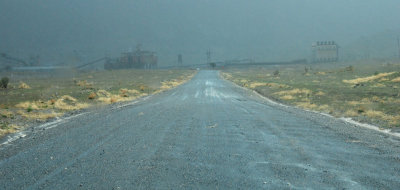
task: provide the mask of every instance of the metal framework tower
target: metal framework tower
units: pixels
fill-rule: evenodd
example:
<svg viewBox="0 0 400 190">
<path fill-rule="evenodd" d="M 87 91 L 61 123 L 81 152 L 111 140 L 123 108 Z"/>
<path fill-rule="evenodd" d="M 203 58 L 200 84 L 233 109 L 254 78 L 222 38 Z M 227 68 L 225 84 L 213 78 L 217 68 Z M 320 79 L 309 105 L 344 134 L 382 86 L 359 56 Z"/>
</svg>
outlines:
<svg viewBox="0 0 400 190">
<path fill-rule="evenodd" d="M 209 49 L 206 54 L 207 56 L 207 64 L 210 64 L 211 62 L 211 52 Z"/>
<path fill-rule="evenodd" d="M 178 54 L 178 66 L 183 66 L 182 54 L 181 56 L 181 54 Z"/>
</svg>

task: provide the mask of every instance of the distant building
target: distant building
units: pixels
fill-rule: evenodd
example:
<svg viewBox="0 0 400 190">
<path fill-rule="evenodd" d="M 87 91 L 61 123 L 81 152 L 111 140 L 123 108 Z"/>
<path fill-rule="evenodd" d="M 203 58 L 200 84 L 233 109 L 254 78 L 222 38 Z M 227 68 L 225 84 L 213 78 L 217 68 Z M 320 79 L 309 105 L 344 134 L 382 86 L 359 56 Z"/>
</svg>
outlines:
<svg viewBox="0 0 400 190">
<path fill-rule="evenodd" d="M 24 60 L 17 58 L 16 58 L 4 53 L 0 53 L 0 70 L 9 70 L 14 67 L 28 66 L 26 62 Z"/>
<path fill-rule="evenodd" d="M 339 59 L 339 46 L 333 41 L 319 41 L 312 44 L 312 62 L 337 62 Z"/>
<path fill-rule="evenodd" d="M 121 57 L 116 59 L 108 59 L 104 66 L 104 68 L 108 70 L 117 69 L 153 69 L 157 68 L 157 57 L 155 53 L 155 52 L 146 51 L 140 50 L 140 48 L 139 47 L 136 51 L 132 52 L 130 52 L 122 53 Z"/>
</svg>

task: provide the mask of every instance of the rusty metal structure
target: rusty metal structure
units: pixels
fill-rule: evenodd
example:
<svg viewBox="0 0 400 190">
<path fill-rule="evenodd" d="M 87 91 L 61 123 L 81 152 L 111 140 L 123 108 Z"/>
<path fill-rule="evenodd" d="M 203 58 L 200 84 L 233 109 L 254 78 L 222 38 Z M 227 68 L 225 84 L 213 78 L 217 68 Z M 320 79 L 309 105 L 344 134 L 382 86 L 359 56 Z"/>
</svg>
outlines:
<svg viewBox="0 0 400 190">
<path fill-rule="evenodd" d="M 312 62 L 318 63 L 319 62 L 337 62 L 339 59 L 339 47 L 337 43 L 333 41 L 319 41 L 312 44 Z"/>
<path fill-rule="evenodd" d="M 130 52 L 122 53 L 121 57 L 114 59 L 107 59 L 107 60 L 104 66 L 104 69 L 108 70 L 119 69 L 153 69 L 157 68 L 157 59 L 158 59 L 155 52 L 141 50 L 139 46 L 136 51 Z"/>
</svg>

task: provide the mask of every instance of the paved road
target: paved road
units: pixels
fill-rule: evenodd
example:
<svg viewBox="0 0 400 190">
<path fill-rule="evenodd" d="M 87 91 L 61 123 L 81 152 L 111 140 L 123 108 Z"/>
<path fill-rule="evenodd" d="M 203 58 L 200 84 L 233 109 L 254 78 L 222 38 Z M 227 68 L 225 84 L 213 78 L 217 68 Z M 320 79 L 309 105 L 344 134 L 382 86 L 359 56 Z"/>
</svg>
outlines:
<svg viewBox="0 0 400 190">
<path fill-rule="evenodd" d="M 23 138 L 0 147 L 0 189 L 265 189 L 400 189 L 400 155 L 399 140 L 393 137 L 351 125 L 336 119 L 312 113 L 268 103 L 253 93 L 237 87 L 219 78 L 217 71 L 201 71 L 189 82 L 173 90 L 153 96 L 136 104 L 119 108 L 94 110 L 89 113 L 58 123 L 34 128 Z"/>
</svg>

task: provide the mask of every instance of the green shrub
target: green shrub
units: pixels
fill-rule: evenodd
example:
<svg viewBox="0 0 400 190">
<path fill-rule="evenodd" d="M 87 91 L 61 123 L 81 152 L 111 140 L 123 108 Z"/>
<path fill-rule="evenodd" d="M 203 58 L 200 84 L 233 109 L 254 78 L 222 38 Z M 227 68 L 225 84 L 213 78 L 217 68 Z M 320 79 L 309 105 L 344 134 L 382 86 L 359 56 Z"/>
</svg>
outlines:
<svg viewBox="0 0 400 190">
<path fill-rule="evenodd" d="M 29 106 L 26 111 L 29 112 L 33 111 L 33 108 L 30 106 Z"/>
<path fill-rule="evenodd" d="M 273 76 L 277 77 L 278 75 L 279 77 L 279 72 L 280 74 L 279 70 L 276 70 L 273 72 Z"/>
<path fill-rule="evenodd" d="M 8 77 L 3 77 L 0 82 L 0 87 L 3 88 L 7 88 L 8 87 L 9 79 Z"/>
</svg>

